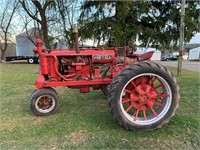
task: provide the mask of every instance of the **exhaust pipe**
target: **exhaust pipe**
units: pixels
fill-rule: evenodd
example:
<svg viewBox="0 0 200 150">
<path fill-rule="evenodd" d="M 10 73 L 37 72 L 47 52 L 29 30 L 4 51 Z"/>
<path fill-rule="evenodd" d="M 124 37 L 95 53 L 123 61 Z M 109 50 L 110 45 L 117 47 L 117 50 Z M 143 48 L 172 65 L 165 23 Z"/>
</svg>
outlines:
<svg viewBox="0 0 200 150">
<path fill-rule="evenodd" d="M 80 53 L 78 39 L 78 28 L 76 26 L 73 30 L 73 32 L 75 35 L 75 49 L 77 54 L 79 54 Z"/>
</svg>

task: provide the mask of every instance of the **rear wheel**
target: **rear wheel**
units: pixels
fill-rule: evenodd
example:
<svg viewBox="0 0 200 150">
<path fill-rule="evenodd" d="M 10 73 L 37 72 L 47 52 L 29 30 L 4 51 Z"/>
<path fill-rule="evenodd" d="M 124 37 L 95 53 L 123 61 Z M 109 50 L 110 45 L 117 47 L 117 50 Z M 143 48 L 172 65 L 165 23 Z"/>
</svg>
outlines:
<svg viewBox="0 0 200 150">
<path fill-rule="evenodd" d="M 100 71 L 102 78 L 108 75 L 110 68 L 110 64 L 105 64 L 100 70 Z M 104 95 L 107 96 L 108 92 L 108 86 L 110 85 L 101 85 L 101 90 Z"/>
<path fill-rule="evenodd" d="M 159 64 L 151 62 L 141 62 L 128 66 L 119 73 L 113 80 L 109 87 L 108 97 L 109 103 L 109 108 L 111 113 L 121 126 L 128 130 L 141 130 L 145 131 L 160 128 L 169 121 L 169 120 L 174 114 L 178 106 L 179 96 L 178 86 L 175 79 L 170 71 L 166 68 Z"/>
<path fill-rule="evenodd" d="M 109 85 L 101 85 L 101 90 L 103 94 L 107 97 Z"/>
<path fill-rule="evenodd" d="M 58 96 L 56 92 L 53 88 L 42 88 L 44 89 L 35 90 L 32 94 L 30 98 L 29 104 L 30 108 L 33 113 L 34 114 L 38 116 L 45 116 L 50 115 L 56 112 L 58 108 L 59 104 L 59 100 Z"/>
</svg>

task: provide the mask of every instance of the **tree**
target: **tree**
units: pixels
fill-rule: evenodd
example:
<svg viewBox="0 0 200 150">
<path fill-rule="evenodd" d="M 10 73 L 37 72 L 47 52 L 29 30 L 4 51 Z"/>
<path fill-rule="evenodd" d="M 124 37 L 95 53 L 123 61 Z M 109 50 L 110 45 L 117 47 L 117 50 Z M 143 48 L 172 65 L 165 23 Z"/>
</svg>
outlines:
<svg viewBox="0 0 200 150">
<path fill-rule="evenodd" d="M 19 0 L 20 3 L 23 8 L 30 17 L 38 23 L 40 24 L 43 37 L 43 38 L 46 48 L 51 48 L 50 42 L 50 38 L 48 30 L 48 23 L 57 19 L 53 16 L 48 15 L 48 11 L 55 7 L 55 1 L 51 0 L 41 1 L 40 2 L 37 0 L 31 0 L 27 1 L 23 0 Z"/>
<path fill-rule="evenodd" d="M 29 17 L 29 15 L 24 11 L 23 7 L 20 7 L 17 12 L 17 14 L 20 19 L 20 25 L 21 29 L 20 33 L 23 32 L 25 32 L 26 35 L 31 42 L 36 46 L 35 39 L 40 38 L 42 38 L 42 31 L 40 30 L 40 26 L 38 22 Z"/>
<path fill-rule="evenodd" d="M 26 0 L 28 1 L 23 0 L 19 0 L 21 4 L 21 5 L 25 11 L 31 18 L 32 19 L 38 23 L 33 23 L 35 24 L 39 24 L 42 32 L 44 42 L 46 47 L 49 48 L 53 48 L 52 43 L 51 41 L 54 39 L 65 38 L 65 40 L 69 47 L 73 47 L 74 42 L 73 37 L 72 31 L 76 21 L 77 13 L 77 8 L 78 0 L 48 0 L 44 1 L 34 0 Z"/>
<path fill-rule="evenodd" d="M 151 36 L 151 44 L 160 44 L 166 47 L 169 47 L 171 43 L 176 44 L 178 40 L 179 36 L 180 16 L 180 6 L 181 6 L 179 1 L 164 1 L 158 0 L 156 1 L 130 1 L 126 2 L 122 1 L 85 1 L 82 6 L 83 11 L 81 15 L 80 21 L 81 27 L 81 36 L 86 38 L 90 38 L 92 37 L 97 39 L 97 41 L 103 41 L 107 42 L 109 46 L 116 46 L 129 45 L 130 43 L 134 43 L 137 37 L 142 43 L 146 44 Z M 198 18 L 199 14 L 197 8 L 198 0 L 192 2 L 187 0 L 186 7 L 186 22 L 185 20 L 186 32 L 185 41 L 188 41 L 191 37 L 193 33 L 199 29 L 198 22 Z"/>
<path fill-rule="evenodd" d="M 76 17 L 78 16 L 77 11 L 78 4 L 78 0 L 72 0 L 74 1 L 68 0 L 56 0 L 56 3 L 59 14 L 59 18 L 61 19 L 58 19 L 60 24 L 60 31 L 61 29 L 60 35 L 65 38 L 65 40 L 69 47 L 74 47 L 74 42 L 73 37 L 74 39 L 73 32 L 73 28 L 75 27 L 76 21 Z"/>
<path fill-rule="evenodd" d="M 92 37 L 97 39 L 97 42 L 102 41 L 107 42 L 108 46 L 118 46 L 129 45 L 135 42 L 137 34 L 138 35 L 141 31 L 142 33 L 142 24 L 140 24 L 139 16 L 146 13 L 145 12 L 147 7 L 147 3 L 143 1 L 138 1 L 134 2 L 130 1 L 101 1 L 97 2 L 93 1 L 87 1 L 83 4 L 82 9 L 83 11 L 81 15 L 80 21 L 79 21 L 81 25 L 81 36 L 88 38 Z M 151 26 L 149 26 L 149 28 L 154 28 Z M 140 9 L 141 6 L 144 9 Z M 93 31 L 93 33 L 90 32 Z"/>
<path fill-rule="evenodd" d="M 11 40 L 12 36 L 11 31 L 11 29 L 13 17 L 18 7 L 18 1 L 14 0 L 15 1 L 10 0 L 8 1 L 7 1 L 4 8 L 0 10 L 2 11 L 1 15 L 2 14 L 0 17 L 0 43 L 3 43 L 0 45 L 1 55 L 1 60 L 4 60 L 5 59 L 5 55 L 8 45 L 8 44 Z"/>
</svg>

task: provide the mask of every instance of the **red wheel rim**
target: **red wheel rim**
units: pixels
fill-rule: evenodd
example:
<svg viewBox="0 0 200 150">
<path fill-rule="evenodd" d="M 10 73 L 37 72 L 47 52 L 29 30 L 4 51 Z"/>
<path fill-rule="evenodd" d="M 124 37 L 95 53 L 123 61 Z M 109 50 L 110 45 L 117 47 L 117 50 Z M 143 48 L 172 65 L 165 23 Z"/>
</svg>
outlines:
<svg viewBox="0 0 200 150">
<path fill-rule="evenodd" d="M 162 77 L 155 74 L 145 73 L 147 74 L 142 74 L 130 79 L 124 87 L 121 93 L 120 100 L 120 106 L 125 117 L 132 122 L 137 123 L 135 124 L 146 125 L 151 124 L 161 119 L 168 111 L 171 104 L 171 98 L 172 96 L 171 89 L 168 83 Z"/>
<path fill-rule="evenodd" d="M 55 100 L 52 96 L 48 95 L 43 95 L 39 97 L 38 97 L 35 103 L 35 107 L 39 112 L 46 113 L 50 112 L 55 106 Z"/>
</svg>

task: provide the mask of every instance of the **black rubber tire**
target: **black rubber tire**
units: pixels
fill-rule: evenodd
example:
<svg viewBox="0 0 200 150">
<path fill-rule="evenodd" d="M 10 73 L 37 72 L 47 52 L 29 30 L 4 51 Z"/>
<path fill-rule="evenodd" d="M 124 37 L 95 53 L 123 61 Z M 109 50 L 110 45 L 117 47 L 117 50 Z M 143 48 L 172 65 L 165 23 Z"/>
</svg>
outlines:
<svg viewBox="0 0 200 150">
<path fill-rule="evenodd" d="M 105 77 L 107 74 L 110 68 L 110 64 L 105 64 L 105 66 L 104 64 L 100 70 L 100 73 L 102 77 Z"/>
<path fill-rule="evenodd" d="M 30 97 L 29 102 L 29 106 L 34 115 L 39 116 L 47 116 L 55 113 L 56 112 L 57 112 L 59 105 L 59 98 L 55 89 L 51 88 L 41 88 L 43 89 L 34 90 Z M 48 111 L 46 112 L 41 111 L 43 110 L 38 110 L 38 108 L 36 108 L 37 99 L 41 96 L 42 96 L 45 95 L 46 97 L 46 95 L 51 97 L 54 102 L 54 106 Z"/>
<path fill-rule="evenodd" d="M 108 97 L 109 110 L 113 116 L 116 121 L 123 127 L 127 130 L 138 131 L 148 131 L 160 128 L 164 125 L 169 122 L 170 118 L 174 115 L 176 110 L 178 107 L 178 103 L 180 98 L 179 91 L 179 86 L 177 85 L 175 77 L 172 74 L 167 68 L 159 64 L 152 62 L 137 62 L 139 63 L 132 64 L 127 66 L 127 67 L 120 71 L 120 73 L 114 78 L 112 83 L 110 84 L 107 99 Z M 171 99 L 171 103 L 165 115 L 159 120 L 150 124 L 137 124 L 133 121 L 130 121 L 130 119 L 127 119 L 120 106 L 120 94 L 127 83 L 132 79 L 137 76 L 146 73 L 150 73 L 155 74 L 163 78 L 169 86 L 170 89 L 172 94 Z"/>
<path fill-rule="evenodd" d="M 101 85 L 101 90 L 103 94 L 107 97 L 108 93 L 108 89 L 109 85 Z"/>
<path fill-rule="evenodd" d="M 104 77 L 106 76 L 110 68 L 110 64 L 105 64 L 105 66 L 104 64 L 100 70 L 101 76 Z M 108 85 L 101 85 L 101 90 L 103 94 L 107 97 L 108 91 Z"/>
</svg>

